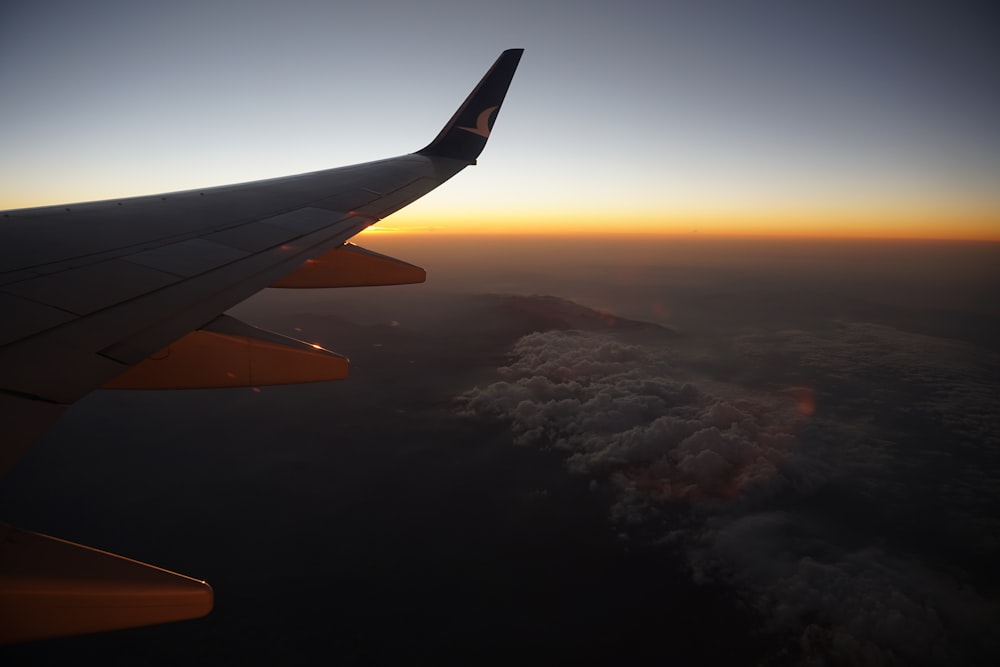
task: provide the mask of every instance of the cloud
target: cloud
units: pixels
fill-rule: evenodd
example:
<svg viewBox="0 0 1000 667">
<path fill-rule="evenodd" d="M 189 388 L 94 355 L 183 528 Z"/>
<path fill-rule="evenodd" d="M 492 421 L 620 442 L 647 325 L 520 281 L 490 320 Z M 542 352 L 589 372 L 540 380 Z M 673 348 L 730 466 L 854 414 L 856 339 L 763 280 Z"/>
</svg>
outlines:
<svg viewBox="0 0 1000 667">
<path fill-rule="evenodd" d="M 916 560 L 893 555 L 881 547 L 843 548 L 807 515 L 790 511 L 771 511 L 712 517 L 702 525 L 673 532 L 667 539 L 685 547 L 693 576 L 702 581 L 724 581 L 736 585 L 754 607 L 761 611 L 773 632 L 786 634 L 806 664 L 977 664 L 976 657 L 995 655 L 1000 648 L 991 637 L 1000 610 L 996 604 L 946 574 L 934 570 Z"/>
<path fill-rule="evenodd" d="M 526 335 L 514 345 L 511 364 L 498 370 L 504 380 L 465 393 L 461 398 L 467 412 L 509 419 L 518 444 L 539 443 L 569 452 L 568 464 L 573 473 L 605 475 L 619 471 L 623 484 L 642 482 L 655 500 L 694 498 L 734 498 L 748 494 L 769 493 L 795 480 L 782 479 L 781 465 L 795 443 L 792 434 L 803 421 L 791 397 L 780 395 L 728 400 L 676 377 L 682 375 L 672 367 L 669 352 L 617 341 L 604 334 L 556 331 Z"/>
<path fill-rule="evenodd" d="M 666 347 L 623 342 L 606 333 L 555 331 L 526 335 L 516 343 L 498 381 L 459 396 L 465 413 L 508 420 L 516 443 L 565 450 L 569 471 L 611 484 L 617 495 L 610 515 L 624 527 L 655 527 L 662 540 L 683 550 L 695 579 L 732 584 L 765 618 L 772 632 L 788 637 L 788 655 L 805 664 L 932 664 L 986 661 L 1000 654 L 989 629 L 1000 619 L 1000 605 L 968 586 L 957 567 L 932 567 L 924 554 L 916 520 L 963 540 L 993 523 L 989 509 L 966 501 L 980 493 L 998 500 L 995 478 L 974 465 L 1000 432 L 993 374 L 1000 365 L 961 344 L 868 324 L 844 323 L 823 332 L 791 331 L 743 334 L 731 342 L 739 357 L 732 372 L 753 387 L 711 380 L 692 370 L 702 362 L 673 341 Z M 951 461 L 948 479 L 913 472 L 950 447 L 970 451 L 967 461 Z M 919 426 L 933 423 L 946 444 Z M 952 499 L 942 503 L 942 487 Z"/>
</svg>

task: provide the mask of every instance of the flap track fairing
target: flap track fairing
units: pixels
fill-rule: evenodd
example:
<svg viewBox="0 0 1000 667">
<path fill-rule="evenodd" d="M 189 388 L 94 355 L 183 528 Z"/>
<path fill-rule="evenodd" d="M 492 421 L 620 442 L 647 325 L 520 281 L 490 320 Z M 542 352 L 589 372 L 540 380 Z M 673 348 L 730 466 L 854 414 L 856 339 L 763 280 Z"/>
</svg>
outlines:
<svg viewBox="0 0 1000 667">
<path fill-rule="evenodd" d="M 426 280 L 426 271 L 418 266 L 347 243 L 314 259 L 309 260 L 298 269 L 270 286 L 278 288 L 327 288 L 395 285 L 421 283 Z"/>
<path fill-rule="evenodd" d="M 205 616 L 213 608 L 213 591 L 205 582 L 96 549 L 0 524 L 0 644 L 4 644 L 150 625 Z"/>
<path fill-rule="evenodd" d="M 177 389 L 247 387 L 314 382 L 345 379 L 349 373 L 349 359 L 318 346 L 254 327 L 223 314 L 201 329 L 192 332 L 127 370 L 103 386 L 107 389 Z"/>
</svg>

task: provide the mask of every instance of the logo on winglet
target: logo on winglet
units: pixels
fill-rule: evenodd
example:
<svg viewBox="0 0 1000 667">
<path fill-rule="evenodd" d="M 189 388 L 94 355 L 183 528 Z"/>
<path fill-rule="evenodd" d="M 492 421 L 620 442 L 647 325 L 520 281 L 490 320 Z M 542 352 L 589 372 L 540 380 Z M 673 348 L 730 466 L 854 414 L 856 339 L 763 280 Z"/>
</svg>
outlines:
<svg viewBox="0 0 1000 667">
<path fill-rule="evenodd" d="M 461 129 L 486 138 L 490 136 L 491 130 L 489 124 L 490 116 L 500 107 L 496 106 L 492 106 L 482 111 L 478 116 L 476 122 L 476 127 L 472 127 L 458 126 L 457 129 Z"/>
</svg>

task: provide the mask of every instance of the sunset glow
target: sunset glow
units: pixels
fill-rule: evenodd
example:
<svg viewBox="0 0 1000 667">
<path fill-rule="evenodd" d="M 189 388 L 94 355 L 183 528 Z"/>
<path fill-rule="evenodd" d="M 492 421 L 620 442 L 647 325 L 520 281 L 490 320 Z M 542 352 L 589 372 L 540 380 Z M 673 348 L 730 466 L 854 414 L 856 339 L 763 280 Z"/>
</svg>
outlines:
<svg viewBox="0 0 1000 667">
<path fill-rule="evenodd" d="M 366 230 L 366 234 L 398 233 L 423 234 L 601 235 L 714 236 L 768 236 L 814 238 L 927 239 L 1000 241 L 1000 212 L 964 213 L 898 213 L 854 211 L 784 212 L 737 215 L 718 213 L 670 213 L 617 216 L 612 214 L 540 217 L 516 214 L 510 215 L 471 213 L 464 217 L 442 209 L 437 216 L 427 216 L 404 210 Z"/>
<path fill-rule="evenodd" d="M 713 10 L 710 3 L 630 3 L 614 12 L 596 5 L 573 15 L 516 5 L 498 13 L 463 5 L 424 7 L 394 3 L 380 9 L 263 5 L 235 16 L 223 4 L 165 6 L 124 5 L 108 11 L 68 7 L 53 14 L 26 3 L 0 13 L 0 61 L 17 65 L 0 70 L 7 105 L 0 133 L 0 210 L 124 197 L 244 182 L 365 162 L 416 151 L 432 139 L 499 51 L 523 46 L 525 57 L 478 165 L 379 225 L 384 230 L 443 233 L 732 235 L 861 238 L 1000 239 L 1000 146 L 996 40 L 975 13 L 933 6 L 905 13 L 874 7 L 767 5 Z M 376 46 L 361 26 L 383 21 L 401 27 Z"/>
</svg>

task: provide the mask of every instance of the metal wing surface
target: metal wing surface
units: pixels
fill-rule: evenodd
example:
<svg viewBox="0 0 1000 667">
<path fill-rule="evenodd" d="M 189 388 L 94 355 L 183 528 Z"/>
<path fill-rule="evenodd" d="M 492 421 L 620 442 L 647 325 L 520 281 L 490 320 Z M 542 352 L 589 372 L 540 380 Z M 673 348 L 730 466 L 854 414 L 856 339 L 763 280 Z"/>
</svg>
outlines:
<svg viewBox="0 0 1000 667">
<path fill-rule="evenodd" d="M 347 167 L 235 185 L 116 200 L 0 212 L 0 416 L 8 427 L 0 458 L 1 474 L 65 407 L 192 332 L 208 326 L 227 309 L 284 278 L 316 268 L 305 264 L 323 257 L 332 265 L 349 253 L 330 254 L 363 229 L 421 197 L 472 163 L 481 152 L 521 55 L 520 49 L 504 52 L 431 145 L 415 153 Z M 192 386 L 225 386 L 202 383 L 192 377 Z"/>
<path fill-rule="evenodd" d="M 357 165 L 234 185 L 114 200 L 0 212 L 0 418 L 5 426 L 0 444 L 0 475 L 7 471 L 67 406 L 97 388 L 188 388 L 290 383 L 345 378 L 348 360 L 323 349 L 251 327 L 223 314 L 226 310 L 266 287 L 322 287 L 422 282 L 423 269 L 345 243 L 357 233 L 426 194 L 475 161 L 485 145 L 523 50 L 513 49 L 503 53 L 433 141 L 416 153 Z M 0 524 L 0 643 L 142 625 L 205 615 L 212 608 L 212 593 L 207 584 L 117 556 Z"/>
</svg>

